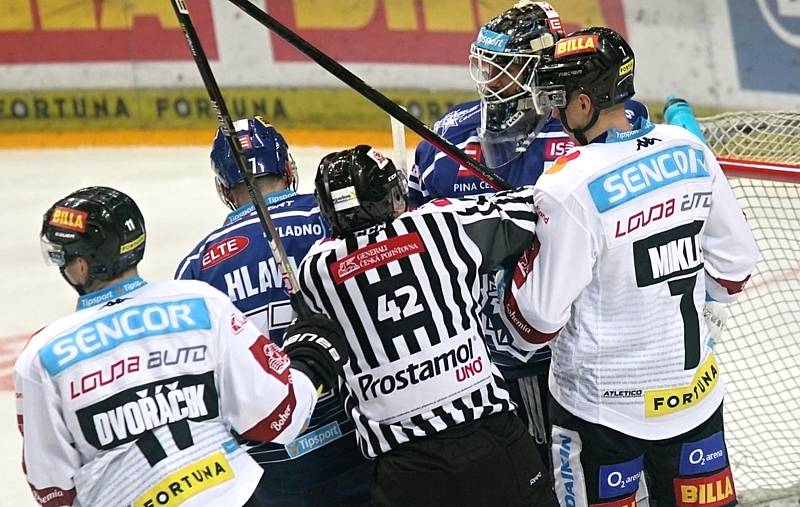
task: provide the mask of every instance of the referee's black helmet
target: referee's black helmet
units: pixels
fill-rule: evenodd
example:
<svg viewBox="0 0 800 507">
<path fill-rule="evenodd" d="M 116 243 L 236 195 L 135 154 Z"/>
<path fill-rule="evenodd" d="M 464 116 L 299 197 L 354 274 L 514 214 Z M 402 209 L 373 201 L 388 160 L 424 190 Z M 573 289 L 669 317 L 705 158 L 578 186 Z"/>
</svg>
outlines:
<svg viewBox="0 0 800 507">
<path fill-rule="evenodd" d="M 321 213 L 336 237 L 348 236 L 369 227 L 390 221 L 404 211 L 407 205 L 407 188 L 405 175 L 399 170 L 389 158 L 367 145 L 359 145 L 353 148 L 328 154 L 320 162 L 315 180 L 316 195 L 320 206 Z"/>
</svg>

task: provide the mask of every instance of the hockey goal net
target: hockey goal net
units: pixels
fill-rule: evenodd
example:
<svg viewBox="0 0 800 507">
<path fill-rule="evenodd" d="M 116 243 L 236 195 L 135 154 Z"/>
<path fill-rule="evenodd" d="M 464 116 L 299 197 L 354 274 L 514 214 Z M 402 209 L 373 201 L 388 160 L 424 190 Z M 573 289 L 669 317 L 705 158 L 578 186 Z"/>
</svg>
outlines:
<svg viewBox="0 0 800 507">
<path fill-rule="evenodd" d="M 760 259 L 751 280 L 740 299 L 730 307 L 726 330 L 717 346 L 727 390 L 725 405 L 726 440 L 740 500 L 748 505 L 794 499 L 800 494 L 800 112 L 739 112 L 698 119 L 709 145 L 718 157 L 747 216 L 760 250 Z"/>
</svg>

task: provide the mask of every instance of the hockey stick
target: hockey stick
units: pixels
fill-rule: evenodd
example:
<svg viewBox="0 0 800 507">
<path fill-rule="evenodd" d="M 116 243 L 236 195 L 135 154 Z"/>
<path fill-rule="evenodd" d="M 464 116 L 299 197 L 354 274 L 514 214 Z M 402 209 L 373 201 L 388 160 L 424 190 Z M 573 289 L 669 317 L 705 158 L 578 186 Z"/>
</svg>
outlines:
<svg viewBox="0 0 800 507">
<path fill-rule="evenodd" d="M 286 282 L 291 304 L 296 313 L 302 318 L 311 316 L 311 310 L 299 292 L 299 286 L 292 267 L 289 262 L 286 253 L 263 198 L 255 186 L 253 175 L 248 169 L 242 153 L 242 148 L 228 110 L 190 16 L 184 0 L 172 0 L 175 13 L 195 62 L 201 75 L 210 100 L 216 111 L 220 129 L 228 143 L 238 168 L 242 174 L 251 200 L 256 210 L 274 258 L 279 267 Z"/>
<path fill-rule="evenodd" d="M 396 167 L 402 171 L 407 177 L 408 173 L 407 151 L 405 139 L 405 130 L 403 124 L 395 118 L 390 116 L 391 129 L 392 135 L 395 163 Z"/>
<path fill-rule="evenodd" d="M 478 177 L 497 190 L 508 190 L 512 188 L 507 182 L 467 155 L 460 149 L 434 132 L 423 123 L 384 95 L 367 84 L 357 76 L 267 13 L 247 0 L 228 0 L 247 14 L 313 60 L 329 72 L 417 134 L 453 160 L 471 171 Z"/>
</svg>

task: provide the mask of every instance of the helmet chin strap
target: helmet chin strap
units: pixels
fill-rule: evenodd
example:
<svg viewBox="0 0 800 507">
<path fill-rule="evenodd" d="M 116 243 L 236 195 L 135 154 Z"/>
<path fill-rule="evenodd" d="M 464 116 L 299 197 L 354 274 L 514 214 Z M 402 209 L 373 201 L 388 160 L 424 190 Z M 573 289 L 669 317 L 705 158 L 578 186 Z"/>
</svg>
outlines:
<svg viewBox="0 0 800 507">
<path fill-rule="evenodd" d="M 80 296 L 82 296 L 90 292 L 91 292 L 88 288 L 94 283 L 94 279 L 90 274 L 85 283 L 80 285 L 72 283 L 66 275 L 64 266 L 59 269 L 62 276 L 67 283 L 77 291 Z"/>
<path fill-rule="evenodd" d="M 594 126 L 599 117 L 599 109 L 595 107 L 590 121 L 582 128 L 571 128 L 568 123 L 566 113 L 566 108 L 559 108 L 560 118 L 565 131 L 573 136 L 580 146 L 584 146 L 590 143 L 589 142 L 586 137 L 586 132 Z"/>
</svg>

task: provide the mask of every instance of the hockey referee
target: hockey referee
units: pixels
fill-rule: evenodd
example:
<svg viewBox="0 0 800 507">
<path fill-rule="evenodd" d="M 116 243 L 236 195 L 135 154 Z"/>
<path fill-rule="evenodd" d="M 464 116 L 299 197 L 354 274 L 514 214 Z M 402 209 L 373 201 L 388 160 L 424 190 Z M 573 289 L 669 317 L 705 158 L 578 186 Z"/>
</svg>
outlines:
<svg viewBox="0 0 800 507">
<path fill-rule="evenodd" d="M 348 342 L 350 359 L 344 368 L 345 407 L 356 423 L 358 443 L 366 456 L 377 459 L 372 498 L 378 506 L 505 505 L 557 505 L 549 476 L 523 423 L 516 415 L 502 376 L 488 358 L 480 316 L 481 306 L 480 275 L 512 262 L 532 243 L 536 217 L 529 189 L 465 201 L 441 199 L 412 212 L 406 212 L 407 194 L 405 175 L 387 158 L 367 145 L 329 154 L 321 160 L 314 184 L 322 213 L 334 235 L 314 245 L 300 266 L 300 287 L 312 310 L 338 320 Z M 332 330 L 320 329 L 322 337 Z"/>
</svg>

